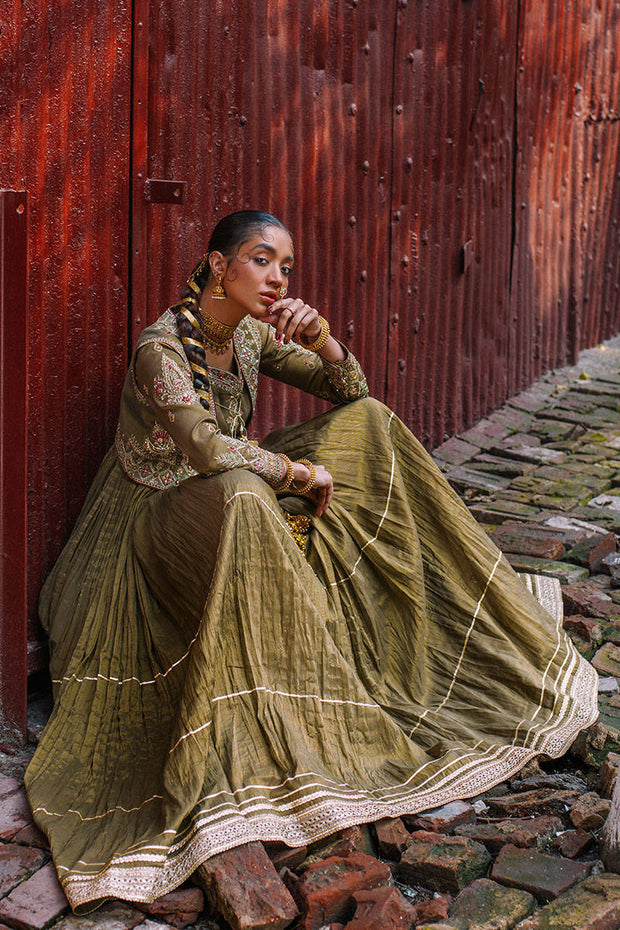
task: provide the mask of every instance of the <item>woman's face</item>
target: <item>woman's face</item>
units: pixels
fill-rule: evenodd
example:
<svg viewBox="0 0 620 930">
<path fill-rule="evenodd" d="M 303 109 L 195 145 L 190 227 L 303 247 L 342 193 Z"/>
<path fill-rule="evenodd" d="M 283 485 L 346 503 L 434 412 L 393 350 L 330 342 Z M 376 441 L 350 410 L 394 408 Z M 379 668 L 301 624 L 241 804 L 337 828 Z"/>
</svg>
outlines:
<svg viewBox="0 0 620 930">
<path fill-rule="evenodd" d="M 293 269 L 293 244 L 289 233 L 279 227 L 267 226 L 239 246 L 236 254 L 230 261 L 224 277 L 223 283 L 228 299 L 238 304 L 252 317 L 259 318 L 269 315 L 271 306 L 280 296 L 280 288 L 288 286 L 288 279 Z"/>
</svg>

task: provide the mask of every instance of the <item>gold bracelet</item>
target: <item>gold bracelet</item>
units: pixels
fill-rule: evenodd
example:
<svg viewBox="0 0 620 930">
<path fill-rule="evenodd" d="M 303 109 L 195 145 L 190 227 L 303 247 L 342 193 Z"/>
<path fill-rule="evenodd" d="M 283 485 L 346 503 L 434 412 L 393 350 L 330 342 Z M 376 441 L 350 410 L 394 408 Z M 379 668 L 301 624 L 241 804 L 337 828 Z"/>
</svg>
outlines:
<svg viewBox="0 0 620 930">
<path fill-rule="evenodd" d="M 274 486 L 273 490 L 277 493 L 281 493 L 289 489 L 294 479 L 294 468 L 293 463 L 289 457 L 282 453 L 278 453 L 278 455 L 286 465 L 286 474 L 281 484 L 277 486 Z"/>
<path fill-rule="evenodd" d="M 316 484 L 316 468 L 313 463 L 306 459 L 298 460 L 298 464 L 302 464 L 306 466 L 310 472 L 310 476 L 307 482 L 300 489 L 296 489 L 296 493 L 302 495 L 307 494 Z"/>
<path fill-rule="evenodd" d="M 328 340 L 330 335 L 330 327 L 328 321 L 323 317 L 319 315 L 318 320 L 320 321 L 321 329 L 317 337 L 311 343 L 307 343 L 302 339 L 303 346 L 312 352 L 319 352 L 324 347 Z"/>
</svg>

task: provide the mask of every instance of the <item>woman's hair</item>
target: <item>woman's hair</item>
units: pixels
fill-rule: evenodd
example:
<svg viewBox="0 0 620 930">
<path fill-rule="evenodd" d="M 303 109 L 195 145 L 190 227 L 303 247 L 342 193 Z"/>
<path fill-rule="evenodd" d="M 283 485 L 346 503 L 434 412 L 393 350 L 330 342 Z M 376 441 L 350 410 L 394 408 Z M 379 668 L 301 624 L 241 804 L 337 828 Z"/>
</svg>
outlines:
<svg viewBox="0 0 620 930">
<path fill-rule="evenodd" d="M 181 338 L 185 337 L 201 343 L 201 334 L 181 312 L 184 306 L 190 310 L 194 316 L 198 317 L 196 288 L 201 292 L 208 281 L 210 270 L 208 259 L 209 254 L 214 251 L 220 251 L 230 262 L 241 245 L 253 236 L 261 233 L 268 226 L 275 226 L 289 232 L 285 225 L 273 215 L 263 211 L 243 210 L 228 215 L 220 220 L 214 228 L 210 237 L 206 253 L 193 270 L 182 293 L 180 303 L 170 309 L 176 313 L 177 328 Z M 184 351 L 192 368 L 194 385 L 201 399 L 201 404 L 208 409 L 208 402 L 201 392 L 208 392 L 206 378 L 194 369 L 193 364 L 202 369 L 206 367 L 206 358 L 204 348 L 193 344 L 184 344 Z"/>
</svg>

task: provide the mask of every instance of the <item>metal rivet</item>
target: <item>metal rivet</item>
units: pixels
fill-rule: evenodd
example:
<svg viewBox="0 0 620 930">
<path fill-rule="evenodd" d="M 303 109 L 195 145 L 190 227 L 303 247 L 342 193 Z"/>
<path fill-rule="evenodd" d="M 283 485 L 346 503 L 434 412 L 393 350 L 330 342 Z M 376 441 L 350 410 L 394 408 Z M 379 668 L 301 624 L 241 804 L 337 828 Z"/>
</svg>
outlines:
<svg viewBox="0 0 620 930">
<path fill-rule="evenodd" d="M 400 115 L 403 111 L 403 106 L 401 105 L 397 105 L 395 109 L 396 114 Z"/>
<path fill-rule="evenodd" d="M 407 168 L 411 169 L 413 166 L 413 158 L 410 156 L 408 156 L 405 161 L 405 164 Z"/>
<path fill-rule="evenodd" d="M 392 323 L 394 326 L 397 325 L 397 324 L 399 320 L 399 316 L 398 314 L 394 314 L 392 317 Z"/>
<path fill-rule="evenodd" d="M 362 170 L 364 174 L 368 173 L 370 168 L 370 164 L 369 161 L 364 161 L 362 165 Z"/>
<path fill-rule="evenodd" d="M 360 278 L 362 282 L 366 282 L 367 280 L 367 271 L 365 270 L 363 270 L 360 275 Z"/>
<path fill-rule="evenodd" d="M 365 55 L 369 55 L 370 51 L 370 46 L 367 42 L 363 47 L 363 49 L 362 49 Z"/>
<path fill-rule="evenodd" d="M 20 215 L 24 213 L 24 205 L 21 203 L 17 206 L 16 211 Z"/>
<path fill-rule="evenodd" d="M 409 263 L 409 257 L 405 255 L 406 256 L 403 256 L 401 260 L 401 264 L 406 267 Z"/>
<path fill-rule="evenodd" d="M 406 368 L 406 364 L 404 359 L 399 359 L 398 362 L 398 369 L 400 373 L 404 373 L 404 372 Z"/>
<path fill-rule="evenodd" d="M 412 51 L 407 54 L 407 61 L 413 63 L 415 59 L 415 56 L 413 51 Z"/>
<path fill-rule="evenodd" d="M 248 122 L 247 117 L 242 115 L 240 118 L 239 122 L 241 126 L 243 126 Z"/>
<path fill-rule="evenodd" d="M 401 218 L 401 212 L 400 210 L 396 210 L 394 214 L 394 221 L 398 222 Z"/>
<path fill-rule="evenodd" d="M 356 115 L 357 111 L 357 107 L 355 103 L 352 103 L 349 108 L 349 114 L 352 115 Z"/>
<path fill-rule="evenodd" d="M 355 226 L 356 222 L 356 218 L 353 214 L 352 216 L 350 216 L 348 221 L 350 226 L 352 227 Z"/>
</svg>

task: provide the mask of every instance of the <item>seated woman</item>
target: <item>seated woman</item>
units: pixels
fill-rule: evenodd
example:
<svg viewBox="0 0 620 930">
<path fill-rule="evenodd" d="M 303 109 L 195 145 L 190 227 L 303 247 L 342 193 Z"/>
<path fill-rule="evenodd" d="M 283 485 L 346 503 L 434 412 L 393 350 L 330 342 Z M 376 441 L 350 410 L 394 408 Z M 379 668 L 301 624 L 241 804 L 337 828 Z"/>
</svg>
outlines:
<svg viewBox="0 0 620 930">
<path fill-rule="evenodd" d="M 557 757 L 596 716 L 596 675 L 561 630 L 556 582 L 530 578 L 529 591 L 470 515 L 419 443 L 391 411 L 369 397 L 361 367 L 310 305 L 284 296 L 294 260 L 289 230 L 270 214 L 242 210 L 216 225 L 205 257 L 189 279 L 186 296 L 140 335 L 124 387 L 116 442 L 102 464 L 75 528 L 41 595 L 41 617 L 50 639 L 55 708 L 26 776 L 35 822 L 48 836 L 61 883 L 74 910 L 88 910 L 107 897 L 149 902 L 180 885 L 208 857 L 255 839 L 302 846 L 351 825 L 418 811 L 479 793 L 513 774 L 539 752 Z M 256 400 L 258 371 L 338 405 L 308 422 L 276 430 L 260 447 L 245 438 Z"/>
</svg>

